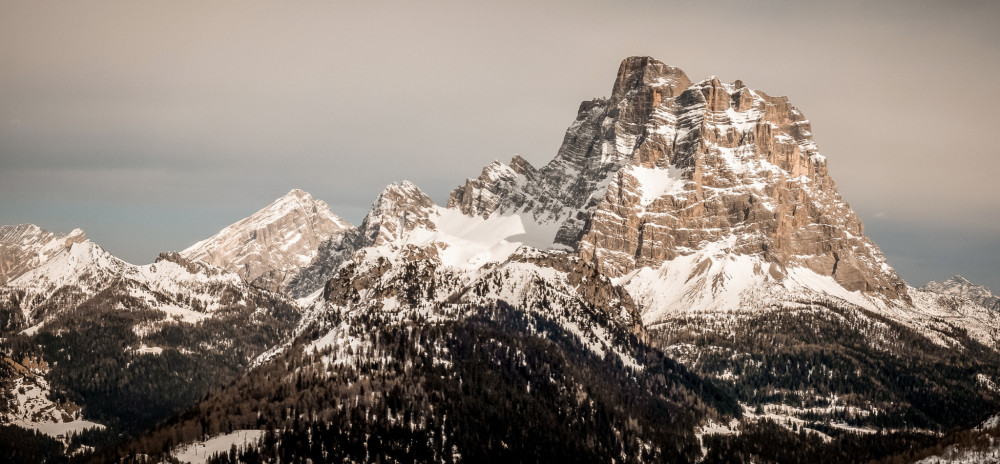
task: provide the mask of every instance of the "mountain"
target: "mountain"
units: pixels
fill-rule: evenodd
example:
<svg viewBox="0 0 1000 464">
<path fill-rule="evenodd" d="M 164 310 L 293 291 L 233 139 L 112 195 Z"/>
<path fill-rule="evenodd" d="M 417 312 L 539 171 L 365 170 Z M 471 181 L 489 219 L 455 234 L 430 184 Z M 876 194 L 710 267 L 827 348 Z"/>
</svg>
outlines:
<svg viewBox="0 0 1000 464">
<path fill-rule="evenodd" d="M 410 182 L 404 181 L 387 186 L 379 195 L 359 227 L 344 234 L 341 238 L 327 242 L 320 249 L 317 257 L 311 265 L 303 269 L 288 286 L 289 293 L 296 297 L 303 297 L 325 286 L 328 281 L 335 276 L 339 268 L 359 250 L 370 247 L 387 247 L 393 250 L 407 244 L 412 248 L 433 245 L 435 255 L 441 250 L 443 259 L 453 265 L 482 264 L 488 261 L 494 261 L 514 251 L 521 242 L 509 243 L 506 238 L 517 234 L 519 241 L 528 239 L 522 224 L 516 220 L 496 221 L 477 220 L 463 216 L 460 212 L 437 206 L 431 198 Z"/>
<path fill-rule="evenodd" d="M 509 167 L 496 162 L 451 194 L 448 204 L 474 215 L 519 214 L 559 229 L 553 240 L 598 265 L 604 274 L 620 279 L 646 307 L 657 307 L 646 315 L 649 324 L 666 314 L 681 311 L 716 311 L 739 308 L 742 294 L 771 286 L 774 292 L 793 287 L 892 301 L 906 302 L 906 285 L 886 263 L 879 249 L 864 235 L 861 222 L 840 196 L 828 174 L 825 160 L 812 141 L 810 123 L 783 97 L 772 97 L 739 81 L 727 85 L 712 77 L 693 84 L 682 71 L 647 57 L 626 58 L 619 69 L 611 98 L 584 102 L 555 159 L 539 170 L 516 156 Z"/>
<path fill-rule="evenodd" d="M 58 251 L 41 265 L 0 286 L 0 313 L 8 322 L 0 334 L 0 421 L 38 430 L 75 447 L 86 445 L 73 437 L 91 427 L 106 428 L 106 432 L 86 432 L 87 440 L 137 431 L 173 414 L 194 401 L 209 388 L 239 375 L 258 355 L 288 337 L 301 317 L 299 308 L 286 297 L 248 284 L 236 273 L 198 261 L 187 260 L 176 253 L 162 253 L 153 264 L 137 266 L 118 259 L 87 239 Z"/>
<path fill-rule="evenodd" d="M 683 71 L 647 57 L 632 57 L 621 62 L 610 98 L 583 102 L 554 160 L 539 169 L 516 155 L 509 166 L 495 161 L 450 194 L 448 207 L 489 220 L 515 218 L 534 234 L 534 247 L 568 250 L 599 267 L 601 272 L 625 287 L 637 303 L 647 327 L 666 326 L 693 315 L 736 313 L 750 309 L 763 311 L 799 301 L 834 299 L 902 322 L 908 326 L 947 335 L 960 326 L 980 342 L 996 346 L 996 315 L 974 307 L 962 312 L 922 294 L 918 301 L 911 300 L 910 288 L 887 263 L 879 248 L 864 234 L 862 222 L 841 197 L 829 175 L 826 160 L 813 141 L 810 122 L 784 97 L 773 97 L 738 80 L 729 84 L 712 77 L 693 83 Z"/>
<path fill-rule="evenodd" d="M 434 202 L 410 182 L 405 181 L 387 187 L 380 193 L 360 226 L 325 242 L 318 248 L 316 258 L 291 279 L 286 290 L 292 297 L 301 298 L 310 295 L 325 287 L 326 283 L 336 274 L 342 264 L 351 258 L 355 252 L 363 248 L 395 241 L 399 230 L 419 224 L 426 224 L 427 219 L 436 209 Z"/>
<path fill-rule="evenodd" d="M 338 239 L 354 227 L 333 214 L 326 203 L 301 190 L 293 189 L 285 195 L 248 217 L 230 225 L 208 239 L 199 242 L 179 253 L 186 258 L 198 260 L 234 271 L 251 283 L 275 291 L 281 291 L 300 269 L 310 264 L 316 257 L 321 244 Z"/>
<path fill-rule="evenodd" d="M 129 435 L 87 457 L 94 462 L 160 461 L 193 456 L 212 462 L 432 461 L 436 462 L 553 460 L 653 462 L 894 462 L 934 455 L 936 448 L 985 439 L 972 429 L 1000 411 L 1000 312 L 988 305 L 993 294 L 964 280 L 912 288 L 894 272 L 838 190 L 812 137 L 810 123 L 787 99 L 713 77 L 694 82 L 683 71 L 645 56 L 623 60 L 608 98 L 583 102 L 554 159 L 538 169 L 517 155 L 507 164 L 495 161 L 454 190 L 443 207 L 407 180 L 389 185 L 376 198 L 361 224 L 324 235 L 310 221 L 331 222 L 326 206 L 297 191 L 180 254 L 165 254 L 153 265 L 133 267 L 87 242 L 72 246 L 4 286 L 0 307 L 10 316 L 3 348 L 9 372 L 38 370 L 50 386 L 49 401 L 83 405 L 83 416 Z M 200 261 L 218 259 L 228 270 Z"/>
<path fill-rule="evenodd" d="M 34 224 L 0 225 L 0 286 L 22 274 L 43 264 L 54 255 L 76 243 L 85 240 L 85 233 L 79 229 L 75 229 L 68 234 L 58 234 L 42 229 Z"/>
<path fill-rule="evenodd" d="M 130 442 L 120 454 L 155 454 L 180 441 L 179 454 L 206 435 L 220 440 L 250 430 L 262 443 L 244 459 L 296 459 L 364 461 L 383 459 L 407 461 L 520 460 L 543 456 L 553 459 L 568 456 L 585 463 L 625 455 L 641 460 L 692 460 L 701 453 L 694 429 L 708 421 L 727 422 L 741 411 L 728 394 L 647 346 L 638 311 L 626 293 L 588 263 L 566 252 L 545 253 L 512 240 L 525 232 L 518 221 L 506 221 L 506 226 L 437 206 L 413 184 L 404 181 L 385 188 L 356 232 L 355 250 L 307 311 L 293 338 L 259 358 L 255 368 L 238 382 L 215 390 L 195 407 Z M 203 421 L 213 424 L 207 431 L 193 426 Z"/>
<path fill-rule="evenodd" d="M 58 253 L 41 266 L 25 273 L 7 283 L 7 289 L 22 295 L 17 305 L 25 317 L 26 326 L 41 325 L 64 310 L 87 300 L 112 287 L 127 289 L 132 297 L 141 299 L 148 308 L 163 312 L 167 317 L 186 322 L 195 322 L 203 319 L 222 306 L 226 288 L 232 288 L 243 294 L 251 290 L 237 274 L 197 261 L 188 260 L 175 253 L 161 253 L 154 263 L 142 266 L 133 265 L 120 260 L 89 240 L 73 244 L 70 248 Z M 38 327 L 31 327 L 29 333 Z"/>
<path fill-rule="evenodd" d="M 956 275 L 949 279 L 942 282 L 931 281 L 921 288 L 923 290 L 949 296 L 970 300 L 985 308 L 1000 311 L 1000 298 L 992 293 L 989 288 L 972 282 L 959 275 Z"/>
<path fill-rule="evenodd" d="M 250 435 L 249 444 L 214 458 L 213 463 L 341 459 L 365 463 L 383 457 L 407 461 L 514 460 L 556 456 L 595 460 L 731 462 L 735 461 L 834 462 L 892 459 L 939 442 L 940 433 L 972 427 L 1000 408 L 997 314 L 969 300 L 909 287 L 891 268 L 837 189 L 811 136 L 810 123 L 786 99 L 713 77 L 693 83 L 681 70 L 642 56 L 623 61 L 609 98 L 583 102 L 555 158 L 539 169 L 516 155 L 509 165 L 494 161 L 453 191 L 443 208 L 410 182 L 390 184 L 377 198 L 360 226 L 325 244 L 286 288 L 306 307 L 294 336 L 258 357 L 253 370 L 234 384 L 218 388 L 187 411 L 108 455 L 183 453 L 207 443 L 226 443 Z M 198 432 L 195 424 L 207 420 L 216 426 Z"/>
<path fill-rule="evenodd" d="M 61 250 L 52 256 L 43 264 L 9 281 L 0 291 L 0 314 L 8 322 L 4 328 L 9 332 L 27 330 L 66 309 L 77 305 L 92 297 L 118 277 L 129 265 L 104 250 L 89 240 L 84 240 Z"/>
</svg>

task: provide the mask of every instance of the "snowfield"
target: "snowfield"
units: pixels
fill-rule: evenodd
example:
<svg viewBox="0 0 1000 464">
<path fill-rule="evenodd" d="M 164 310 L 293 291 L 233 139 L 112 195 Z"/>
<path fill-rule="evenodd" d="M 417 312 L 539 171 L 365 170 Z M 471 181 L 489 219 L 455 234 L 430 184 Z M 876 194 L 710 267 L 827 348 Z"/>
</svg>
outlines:
<svg viewBox="0 0 1000 464">
<path fill-rule="evenodd" d="M 264 436 L 265 430 L 239 430 L 231 433 L 218 436 L 202 441 L 187 444 L 179 446 L 172 451 L 173 456 L 180 461 L 189 464 L 205 464 L 209 458 L 216 454 L 229 452 L 234 445 L 238 448 L 254 445 Z"/>
<path fill-rule="evenodd" d="M 48 398 L 50 391 L 48 384 L 42 377 L 36 376 L 32 382 L 22 378 L 15 379 L 13 391 L 17 394 L 13 403 L 14 409 L 7 414 L 6 418 L 10 424 L 37 431 L 49 436 L 66 441 L 70 434 L 93 428 L 103 429 L 104 425 L 79 418 L 79 411 L 71 414 L 62 406 L 53 402 Z"/>
</svg>

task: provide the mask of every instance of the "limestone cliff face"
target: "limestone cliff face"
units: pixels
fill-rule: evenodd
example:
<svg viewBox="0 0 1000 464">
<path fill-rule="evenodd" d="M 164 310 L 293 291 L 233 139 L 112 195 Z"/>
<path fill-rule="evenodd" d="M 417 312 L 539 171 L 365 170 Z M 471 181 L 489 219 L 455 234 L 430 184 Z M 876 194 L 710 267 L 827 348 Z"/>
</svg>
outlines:
<svg viewBox="0 0 1000 464">
<path fill-rule="evenodd" d="M 315 199 L 306 192 L 295 189 L 256 213 L 227 227 L 215 235 L 192 246 L 180 253 L 185 258 L 199 260 L 234 271 L 251 283 L 273 291 L 281 291 L 302 268 L 308 266 L 316 257 L 322 243 L 338 238 L 354 227 L 332 213 L 326 203 Z"/>
<path fill-rule="evenodd" d="M 432 199 L 407 180 L 387 186 L 378 196 L 360 226 L 328 239 L 320 245 L 312 262 L 302 268 L 289 282 L 285 292 L 296 298 L 302 298 L 325 287 L 328 281 L 335 276 L 339 268 L 359 250 L 368 247 L 390 245 L 399 240 L 404 233 L 418 227 L 433 231 L 436 227 L 431 218 L 437 208 Z"/>
<path fill-rule="evenodd" d="M 482 175 L 455 189 L 448 201 L 448 206 L 458 208 L 466 214 L 488 216 L 494 213 L 525 213 L 538 223 L 558 223 L 559 227 L 554 242 L 565 247 L 574 247 L 578 241 L 591 211 L 603 197 L 607 185 L 606 179 L 628 163 L 641 141 L 645 123 L 656 102 L 674 95 L 689 86 L 690 82 L 682 71 L 647 58 L 625 61 L 619 71 L 612 99 L 598 99 L 582 103 L 576 119 L 567 131 L 557 157 L 539 170 L 523 159 L 515 156 L 509 167 L 497 162 L 485 168 Z"/>
<path fill-rule="evenodd" d="M 655 268 L 678 257 L 695 254 L 710 244 L 726 243 L 727 254 L 754 256 L 772 265 L 762 271 L 778 282 L 789 268 L 806 268 L 822 276 L 832 276 L 844 289 L 906 300 L 906 286 L 886 263 L 880 251 L 866 236 L 861 222 L 840 195 L 813 140 L 809 121 L 783 97 L 773 97 L 739 82 L 725 83 L 714 77 L 693 84 L 682 71 L 647 57 L 632 57 L 621 64 L 610 99 L 584 102 L 555 159 L 539 171 L 516 157 L 509 167 L 497 162 L 453 192 L 448 204 L 472 215 L 517 212 L 528 213 L 538 221 L 557 221 L 561 226 L 554 242 L 571 248 L 606 274 L 615 278 L 644 267 Z"/>
<path fill-rule="evenodd" d="M 783 97 L 773 97 L 745 86 L 739 81 L 726 85 L 713 76 L 671 96 L 658 97 L 642 124 L 641 139 L 627 165 L 613 175 L 604 197 L 595 209 L 577 249 L 582 257 L 595 261 L 608 275 L 619 276 L 641 266 L 654 266 L 702 247 L 704 243 L 734 238 L 730 253 L 759 256 L 777 265 L 776 274 L 790 267 L 805 267 L 821 275 L 830 275 L 847 290 L 879 293 L 890 298 L 905 297 L 906 286 L 886 263 L 877 247 L 865 236 L 862 223 L 841 197 L 812 138 L 809 121 Z M 645 75 L 660 71 L 646 59 L 629 59 L 622 65 L 623 71 Z M 624 95 L 657 94 L 646 85 L 647 79 L 625 78 L 635 88 Z"/>
<path fill-rule="evenodd" d="M 34 224 L 0 225 L 0 285 L 5 284 L 9 281 L 43 264 L 49 259 L 61 251 L 69 249 L 73 243 L 83 242 L 86 238 L 85 234 L 81 229 L 76 229 L 67 234 L 58 234 L 42 229 Z"/>
<path fill-rule="evenodd" d="M 430 218 L 437 207 L 431 198 L 409 181 L 403 181 L 387 186 L 377 198 L 359 229 L 365 241 L 365 246 L 381 246 L 398 240 L 404 232 L 420 227 L 433 231 L 436 227 Z"/>
</svg>

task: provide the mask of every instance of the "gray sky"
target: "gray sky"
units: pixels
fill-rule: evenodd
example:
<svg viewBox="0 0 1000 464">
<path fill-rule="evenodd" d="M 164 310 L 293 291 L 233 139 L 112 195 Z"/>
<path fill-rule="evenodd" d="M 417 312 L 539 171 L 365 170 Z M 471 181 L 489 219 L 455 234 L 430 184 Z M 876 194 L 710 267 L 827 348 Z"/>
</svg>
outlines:
<svg viewBox="0 0 1000 464">
<path fill-rule="evenodd" d="M 815 138 L 842 193 L 866 223 L 867 230 L 903 277 L 915 285 L 959 273 L 1000 291 L 1000 154 L 994 139 L 1000 118 L 1000 2 L 834 2 L 810 7 L 797 2 L 453 2 L 105 2 L 0 2 L 0 224 L 31 222 L 61 233 L 80 226 L 103 247 L 131 262 L 147 263 L 160 251 L 183 248 L 248 215 L 294 187 L 327 201 L 336 213 L 357 224 L 378 192 L 390 182 L 409 178 L 441 203 L 450 190 L 490 161 L 519 153 L 538 166 L 552 159 L 581 100 L 609 95 L 620 59 L 632 55 L 649 55 L 685 70 L 694 81 L 711 75 L 786 96 L 812 120 Z"/>
</svg>

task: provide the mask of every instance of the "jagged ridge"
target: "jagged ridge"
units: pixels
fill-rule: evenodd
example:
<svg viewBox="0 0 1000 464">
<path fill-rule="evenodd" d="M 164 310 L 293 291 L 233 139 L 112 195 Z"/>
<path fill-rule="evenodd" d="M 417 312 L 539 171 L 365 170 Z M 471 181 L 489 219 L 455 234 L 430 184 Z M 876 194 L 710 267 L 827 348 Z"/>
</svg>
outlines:
<svg viewBox="0 0 1000 464">
<path fill-rule="evenodd" d="M 42 229 L 34 224 L 0 225 L 0 286 L 22 274 L 43 264 L 58 252 L 86 239 L 85 233 L 80 229 L 75 229 L 68 234 L 58 234 Z"/>
<path fill-rule="evenodd" d="M 290 280 L 304 267 L 308 266 L 317 256 L 317 251 L 324 242 L 335 240 L 354 227 L 333 214 L 325 202 L 313 199 L 311 195 L 301 190 L 293 189 L 288 193 L 254 214 L 227 227 L 215 235 L 182 251 L 181 255 L 188 258 L 201 260 L 236 272 L 251 283 L 275 291 L 283 290 Z"/>
</svg>

